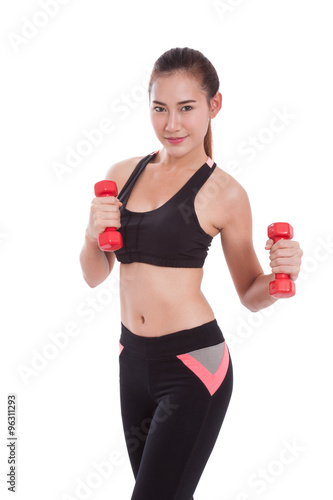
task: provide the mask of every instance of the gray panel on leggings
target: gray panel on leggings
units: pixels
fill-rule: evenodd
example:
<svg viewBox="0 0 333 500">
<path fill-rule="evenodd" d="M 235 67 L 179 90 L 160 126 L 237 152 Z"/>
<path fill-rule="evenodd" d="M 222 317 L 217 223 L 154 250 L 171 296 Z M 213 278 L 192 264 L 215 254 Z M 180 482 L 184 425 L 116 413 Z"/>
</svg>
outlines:
<svg viewBox="0 0 333 500">
<path fill-rule="evenodd" d="M 222 360 L 224 351 L 224 347 L 225 343 L 223 342 L 216 345 L 204 348 L 189 352 L 189 354 L 203 365 L 207 369 L 213 374 L 216 372 Z"/>
</svg>

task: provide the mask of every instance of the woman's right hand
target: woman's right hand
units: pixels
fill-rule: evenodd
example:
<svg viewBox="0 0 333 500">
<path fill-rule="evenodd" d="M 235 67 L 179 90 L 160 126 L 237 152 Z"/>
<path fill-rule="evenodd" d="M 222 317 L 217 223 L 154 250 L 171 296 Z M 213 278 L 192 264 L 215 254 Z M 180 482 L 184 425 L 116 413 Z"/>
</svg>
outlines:
<svg viewBox="0 0 333 500">
<path fill-rule="evenodd" d="M 97 240 L 99 235 L 108 227 L 114 227 L 118 230 L 121 226 L 120 219 L 120 208 L 122 204 L 115 196 L 101 196 L 93 199 L 91 205 L 89 220 L 86 232 L 89 238 L 93 240 Z"/>
</svg>

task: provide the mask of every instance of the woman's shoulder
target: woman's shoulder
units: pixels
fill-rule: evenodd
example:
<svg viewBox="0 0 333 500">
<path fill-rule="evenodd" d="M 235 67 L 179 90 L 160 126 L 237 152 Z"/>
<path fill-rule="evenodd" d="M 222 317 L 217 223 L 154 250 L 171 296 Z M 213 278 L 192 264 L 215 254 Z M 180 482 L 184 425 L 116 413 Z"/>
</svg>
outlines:
<svg viewBox="0 0 333 500">
<path fill-rule="evenodd" d="M 219 200 L 222 193 L 224 199 L 229 198 L 233 199 L 238 197 L 242 195 L 245 190 L 237 179 L 217 165 L 211 177 L 211 182 L 217 184 L 215 185 L 219 188 L 219 192 L 217 197 Z"/>
<path fill-rule="evenodd" d="M 133 171 L 138 164 L 146 156 L 139 156 L 137 157 L 132 157 L 116 162 L 110 166 L 108 170 L 105 178 L 114 181 L 117 185 L 118 193 L 120 192 Z"/>
<path fill-rule="evenodd" d="M 243 186 L 231 175 L 217 165 L 207 182 L 207 186 L 203 185 L 202 199 L 209 200 L 208 206 L 213 226 L 220 229 L 224 227 L 228 221 L 241 212 L 248 210 L 249 202 L 247 194 Z"/>
</svg>

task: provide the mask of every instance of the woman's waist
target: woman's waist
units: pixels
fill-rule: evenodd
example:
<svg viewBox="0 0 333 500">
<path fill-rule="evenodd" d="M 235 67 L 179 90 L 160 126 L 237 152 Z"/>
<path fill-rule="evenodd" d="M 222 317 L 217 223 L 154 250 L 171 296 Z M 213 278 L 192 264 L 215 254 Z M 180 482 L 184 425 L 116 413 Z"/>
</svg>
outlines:
<svg viewBox="0 0 333 500">
<path fill-rule="evenodd" d="M 142 356 L 146 358 L 158 358 L 179 355 L 199 350 L 219 344 L 225 341 L 222 331 L 219 326 L 216 319 L 214 319 L 200 324 L 200 325 L 179 330 L 166 335 L 156 336 L 143 336 L 135 334 L 122 323 L 121 328 L 120 344 L 123 349 L 131 351 L 137 356 Z"/>
<path fill-rule="evenodd" d="M 201 291 L 202 269 L 178 268 L 166 268 L 139 263 L 135 263 L 127 265 L 121 265 L 120 272 L 120 288 L 121 318 L 124 325 L 136 334 L 144 336 L 158 336 L 199 325 L 214 319 L 214 314 L 208 302 Z"/>
<path fill-rule="evenodd" d="M 185 296 L 176 296 L 171 299 L 164 296 L 156 294 L 149 297 L 145 290 L 142 293 L 134 296 L 128 293 L 121 297 L 121 321 L 127 328 L 135 334 L 145 336 L 157 336 L 166 335 L 181 330 L 195 327 L 209 321 L 215 319 L 214 313 L 208 302 L 202 293 Z"/>
</svg>

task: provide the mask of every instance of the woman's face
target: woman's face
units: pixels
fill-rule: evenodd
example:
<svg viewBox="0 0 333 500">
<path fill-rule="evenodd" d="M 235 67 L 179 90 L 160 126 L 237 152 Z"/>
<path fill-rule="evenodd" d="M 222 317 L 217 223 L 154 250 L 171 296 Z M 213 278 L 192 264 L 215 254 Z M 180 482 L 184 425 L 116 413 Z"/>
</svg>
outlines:
<svg viewBox="0 0 333 500">
<path fill-rule="evenodd" d="M 204 138 L 207 132 L 210 119 L 216 115 L 221 106 L 217 105 L 218 98 L 211 100 L 213 111 L 210 109 L 206 95 L 202 92 L 196 79 L 183 72 L 179 72 L 168 76 L 160 76 L 156 78 L 152 86 L 150 97 L 150 112 L 152 124 L 156 135 L 168 153 L 174 157 L 180 157 L 196 149 L 199 154 L 204 150 Z"/>
</svg>

